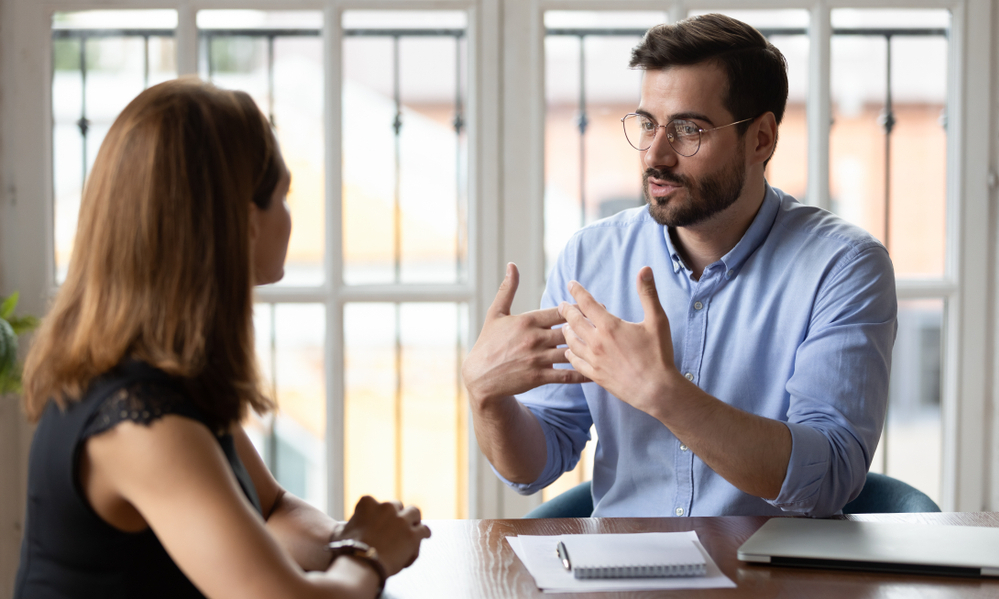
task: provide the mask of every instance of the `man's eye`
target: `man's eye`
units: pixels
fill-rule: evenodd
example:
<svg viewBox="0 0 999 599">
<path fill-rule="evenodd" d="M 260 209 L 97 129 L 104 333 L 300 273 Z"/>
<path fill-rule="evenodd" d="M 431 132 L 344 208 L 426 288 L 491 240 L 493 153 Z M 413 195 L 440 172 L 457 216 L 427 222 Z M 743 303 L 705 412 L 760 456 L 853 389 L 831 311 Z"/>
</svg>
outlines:
<svg viewBox="0 0 999 599">
<path fill-rule="evenodd" d="M 692 123 L 687 122 L 675 123 L 675 130 L 677 134 L 683 136 L 687 136 L 692 135 L 698 132 L 698 127 Z"/>
<path fill-rule="evenodd" d="M 651 132 L 657 127 L 650 121 L 644 120 L 640 122 L 642 130 L 646 132 Z"/>
</svg>

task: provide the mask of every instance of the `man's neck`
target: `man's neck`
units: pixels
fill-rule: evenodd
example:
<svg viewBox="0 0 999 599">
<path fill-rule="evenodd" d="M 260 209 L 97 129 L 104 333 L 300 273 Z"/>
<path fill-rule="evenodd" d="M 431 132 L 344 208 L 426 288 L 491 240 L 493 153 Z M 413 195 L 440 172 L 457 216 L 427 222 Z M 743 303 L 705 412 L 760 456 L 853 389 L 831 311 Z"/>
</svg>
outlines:
<svg viewBox="0 0 999 599">
<path fill-rule="evenodd" d="M 705 268 L 720 259 L 735 247 L 751 225 L 762 204 L 765 194 L 765 183 L 760 179 L 757 184 L 751 180 L 747 180 L 742 196 L 729 207 L 706 221 L 687 227 L 678 227 L 671 230 L 673 240 L 677 251 L 691 270 L 694 280 L 699 280 Z"/>
</svg>

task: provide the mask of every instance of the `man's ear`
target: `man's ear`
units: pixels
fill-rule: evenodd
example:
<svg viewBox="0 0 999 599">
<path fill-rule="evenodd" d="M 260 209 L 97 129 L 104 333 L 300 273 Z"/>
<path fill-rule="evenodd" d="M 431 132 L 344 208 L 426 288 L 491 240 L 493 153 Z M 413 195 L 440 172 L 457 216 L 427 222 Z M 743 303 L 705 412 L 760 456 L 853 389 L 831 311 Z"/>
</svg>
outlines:
<svg viewBox="0 0 999 599">
<path fill-rule="evenodd" d="M 763 163 L 773 155 L 777 138 L 777 125 L 773 112 L 767 112 L 762 115 L 752 124 L 747 136 L 747 158 L 751 164 Z"/>
</svg>

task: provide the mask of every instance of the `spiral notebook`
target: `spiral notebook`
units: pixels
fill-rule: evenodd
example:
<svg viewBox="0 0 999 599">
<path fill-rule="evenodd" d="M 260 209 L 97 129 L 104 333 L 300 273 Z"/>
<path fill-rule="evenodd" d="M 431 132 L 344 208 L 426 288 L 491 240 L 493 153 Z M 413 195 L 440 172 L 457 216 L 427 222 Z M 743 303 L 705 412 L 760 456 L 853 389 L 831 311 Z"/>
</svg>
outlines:
<svg viewBox="0 0 999 599">
<path fill-rule="evenodd" d="M 690 577 L 706 575 L 706 563 L 704 557 L 692 541 L 681 536 L 664 535 L 660 533 L 631 533 L 633 534 L 567 535 L 559 537 L 568 551 L 573 577 L 580 579 Z"/>
</svg>

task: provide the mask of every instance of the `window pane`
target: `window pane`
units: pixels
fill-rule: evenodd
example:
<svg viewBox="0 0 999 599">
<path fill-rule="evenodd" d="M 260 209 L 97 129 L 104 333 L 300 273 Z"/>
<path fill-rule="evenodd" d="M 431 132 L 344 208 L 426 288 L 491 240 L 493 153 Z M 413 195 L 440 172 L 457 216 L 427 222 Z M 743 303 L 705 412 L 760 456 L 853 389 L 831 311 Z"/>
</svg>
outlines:
<svg viewBox="0 0 999 599">
<path fill-rule="evenodd" d="M 546 95 L 545 140 L 545 248 L 547 272 L 571 235 L 585 224 L 644 203 L 641 187 L 642 169 L 637 152 L 629 146 L 623 134 L 620 118 L 638 108 L 642 72 L 628 68 L 632 48 L 639 43 L 646 29 L 667 20 L 664 12 L 620 12 L 550 11 L 545 14 L 547 33 L 545 40 L 545 91 Z"/>
<path fill-rule="evenodd" d="M 322 510 L 326 510 L 326 456 L 325 439 L 326 417 L 326 392 L 324 359 L 325 307 L 320 304 L 259 304 L 255 305 L 254 320 L 257 356 L 269 391 L 279 405 L 276 413 L 261 417 L 251 413 L 245 426 L 256 447 L 278 481 L 285 489 Z"/>
<path fill-rule="evenodd" d="M 321 31 L 323 13 L 316 11 L 207 10 L 198 12 L 198 23 L 201 35 L 200 71 L 202 75 L 221 87 L 246 91 L 272 122 L 286 163 L 292 174 L 292 185 L 287 198 L 291 211 L 293 224 L 283 278 L 277 286 L 320 286 L 324 280 L 325 223 L 323 86 L 324 79 Z M 229 35 L 237 28 L 239 35 Z"/>
<path fill-rule="evenodd" d="M 444 283 L 465 280 L 467 246 L 467 152 L 465 118 L 467 57 L 464 13 L 444 11 L 399 12 L 349 11 L 344 14 L 343 75 L 343 217 L 344 281 L 349 284 L 378 283 Z"/>
<path fill-rule="evenodd" d="M 56 283 L 64 280 L 74 242 L 81 196 L 86 176 L 108 129 L 123 107 L 147 86 L 176 77 L 175 48 L 172 36 L 177 20 L 176 12 L 171 10 L 111 10 L 55 13 L 53 17 L 53 73 L 52 77 L 54 226 Z"/>
<path fill-rule="evenodd" d="M 946 202 L 946 122 L 945 117 L 948 45 L 945 35 L 950 17 L 946 10 L 871 10 L 842 9 L 831 11 L 834 29 L 831 51 L 833 121 L 830 143 L 830 184 L 833 210 L 887 242 L 898 277 L 943 276 L 945 260 Z M 896 29 L 890 39 L 882 34 L 859 35 L 842 33 L 844 28 L 868 28 L 876 26 Z M 891 46 L 891 79 L 887 65 L 889 42 Z M 891 93 L 890 120 L 887 104 L 889 88 Z M 912 33 L 918 27 L 932 30 Z"/>
<path fill-rule="evenodd" d="M 894 348 L 888 416 L 886 430 L 875 456 L 871 469 L 901 479 L 924 492 L 939 504 L 941 500 L 942 427 L 941 422 L 942 327 L 944 312 L 944 300 L 927 300 L 899 301 L 898 332 Z"/>
<path fill-rule="evenodd" d="M 458 518 L 467 516 L 467 406 L 458 371 L 465 352 L 467 309 L 463 304 L 435 303 L 360 303 L 347 305 L 344 312 L 345 364 L 345 504 L 348 517 L 360 496 L 370 494 L 381 500 L 397 498 L 419 506 L 425 518 Z"/>
</svg>

